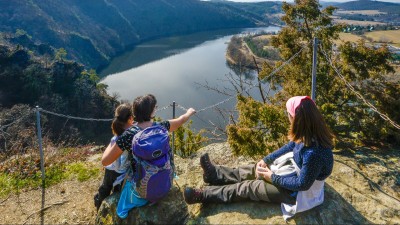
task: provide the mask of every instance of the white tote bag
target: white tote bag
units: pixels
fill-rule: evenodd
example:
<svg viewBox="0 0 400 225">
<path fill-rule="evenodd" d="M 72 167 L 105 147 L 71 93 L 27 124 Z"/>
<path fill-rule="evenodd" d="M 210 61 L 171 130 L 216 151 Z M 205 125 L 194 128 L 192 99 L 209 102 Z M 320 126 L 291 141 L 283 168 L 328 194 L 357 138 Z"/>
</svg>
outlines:
<svg viewBox="0 0 400 225">
<path fill-rule="evenodd" d="M 281 208 L 283 215 L 284 220 L 286 221 L 295 215 L 296 213 L 305 211 L 315 207 L 323 203 L 324 199 L 324 181 L 315 180 L 311 187 L 305 191 L 300 191 L 297 193 L 296 202 L 294 205 L 283 203 L 281 203 Z M 300 170 L 293 158 L 293 152 L 289 152 L 277 158 L 270 166 L 271 170 L 274 174 L 282 176 L 290 174 L 296 172 L 299 177 Z"/>
</svg>

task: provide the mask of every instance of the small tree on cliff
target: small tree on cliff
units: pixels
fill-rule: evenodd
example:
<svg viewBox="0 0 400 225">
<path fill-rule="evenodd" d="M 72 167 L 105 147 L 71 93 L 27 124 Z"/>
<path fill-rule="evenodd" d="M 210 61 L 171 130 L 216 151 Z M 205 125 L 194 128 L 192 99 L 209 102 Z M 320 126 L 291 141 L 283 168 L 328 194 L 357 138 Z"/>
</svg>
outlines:
<svg viewBox="0 0 400 225">
<path fill-rule="evenodd" d="M 59 48 L 61 49 L 58 49 L 55 56 L 56 60 L 61 61 L 65 60 L 67 55 L 67 51 L 63 48 Z"/>
<path fill-rule="evenodd" d="M 296 0 L 294 4 L 283 3 L 282 7 L 285 14 L 282 18 L 286 25 L 272 41 L 273 46 L 279 49 L 282 61 L 275 64 L 276 69 L 305 46 L 304 50 L 286 66 L 273 76 L 267 77 L 274 69 L 265 63 L 259 77 L 269 82 L 272 89 L 278 90 L 269 100 L 271 104 L 263 104 L 250 97 L 239 96 L 237 107 L 239 114 L 238 123 L 227 126 L 228 140 L 235 153 L 253 156 L 266 154 L 287 141 L 286 136 L 288 122 L 284 114 L 285 102 L 289 97 L 297 95 L 311 95 L 312 41 L 315 37 L 319 39 L 320 44 L 318 53 L 316 102 L 339 141 L 350 141 L 354 143 L 368 142 L 375 143 L 391 140 L 399 144 L 400 138 L 397 130 L 381 119 L 358 99 L 354 93 L 346 87 L 328 62 L 324 53 L 328 55 L 343 76 L 374 105 L 382 112 L 390 116 L 398 122 L 400 118 L 398 113 L 400 105 L 397 97 L 399 93 L 399 85 L 387 82 L 382 74 L 393 72 L 393 68 L 389 65 L 390 53 L 385 46 L 377 48 L 367 46 L 365 42 L 351 43 L 347 42 L 339 46 L 338 50 L 339 54 L 335 50 L 333 41 L 338 39 L 342 25 L 332 23 L 331 15 L 336 8 L 330 6 L 322 10 L 317 0 Z"/>
</svg>

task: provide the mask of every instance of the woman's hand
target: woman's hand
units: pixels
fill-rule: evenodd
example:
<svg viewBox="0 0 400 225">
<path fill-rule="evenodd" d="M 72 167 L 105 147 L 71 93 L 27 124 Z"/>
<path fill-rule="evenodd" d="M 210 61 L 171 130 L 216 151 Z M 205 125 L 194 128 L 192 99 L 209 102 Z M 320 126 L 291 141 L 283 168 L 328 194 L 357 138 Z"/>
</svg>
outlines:
<svg viewBox="0 0 400 225">
<path fill-rule="evenodd" d="M 196 113 L 195 109 L 191 108 L 189 108 L 186 113 L 175 119 L 173 119 L 169 120 L 170 124 L 170 130 L 171 132 L 176 130 L 177 129 L 187 121 L 192 115 Z"/>
<path fill-rule="evenodd" d="M 256 169 L 255 173 L 256 171 L 256 176 L 257 178 L 262 177 L 261 173 L 260 175 L 257 168 L 261 167 L 262 168 L 266 168 L 267 166 L 267 165 L 264 161 L 262 158 L 256 165 Z"/>
<path fill-rule="evenodd" d="M 195 109 L 191 108 L 189 108 L 186 113 L 189 117 L 196 113 Z"/>
<path fill-rule="evenodd" d="M 259 176 L 265 179 L 267 182 L 272 183 L 271 177 L 273 173 L 272 172 L 268 167 L 262 168 L 264 167 L 257 167 L 256 169 L 258 176 Z"/>
<path fill-rule="evenodd" d="M 263 168 L 267 167 L 267 165 L 262 158 L 256 165 L 258 167 L 262 167 Z"/>
</svg>

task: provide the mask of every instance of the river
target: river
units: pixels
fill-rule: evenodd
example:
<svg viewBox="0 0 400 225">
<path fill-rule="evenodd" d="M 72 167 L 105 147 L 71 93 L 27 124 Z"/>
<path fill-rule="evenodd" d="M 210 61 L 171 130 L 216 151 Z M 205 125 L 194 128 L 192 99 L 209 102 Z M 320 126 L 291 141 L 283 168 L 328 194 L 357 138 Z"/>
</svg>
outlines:
<svg viewBox="0 0 400 225">
<path fill-rule="evenodd" d="M 154 94 L 158 102 L 158 110 L 157 115 L 164 119 L 172 118 L 172 107 L 166 108 L 174 101 L 185 108 L 191 107 L 200 110 L 229 98 L 229 96 L 215 92 L 204 87 L 209 86 L 233 94 L 232 86 L 227 80 L 227 75 L 238 76 L 238 74 L 227 65 L 225 57 L 227 45 L 233 35 L 244 33 L 266 31 L 278 31 L 280 27 L 265 27 L 263 28 L 235 29 L 212 31 L 159 39 L 142 43 L 131 50 L 113 59 L 109 66 L 100 72 L 101 82 L 108 85 L 108 93 L 112 95 L 118 93 L 121 100 L 127 100 L 131 102 L 135 97 L 149 93 Z M 202 129 L 213 130 L 215 125 L 224 128 L 229 121 L 229 117 L 221 116 L 220 110 L 234 111 L 237 98 L 231 98 L 230 100 L 214 107 L 201 111 L 192 117 L 193 123 L 192 127 L 197 130 Z M 182 107 L 176 107 L 176 116 L 183 113 Z M 253 80 L 255 75 L 248 77 Z"/>
</svg>

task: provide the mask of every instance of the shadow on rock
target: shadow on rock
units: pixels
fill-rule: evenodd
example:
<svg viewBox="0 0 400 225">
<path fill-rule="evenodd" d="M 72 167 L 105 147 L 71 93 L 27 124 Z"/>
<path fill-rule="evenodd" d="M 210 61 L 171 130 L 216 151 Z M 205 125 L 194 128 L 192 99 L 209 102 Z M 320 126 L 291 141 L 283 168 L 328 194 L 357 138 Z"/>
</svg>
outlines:
<svg viewBox="0 0 400 225">
<path fill-rule="evenodd" d="M 329 185 L 325 183 L 325 199 L 323 204 L 319 206 L 308 211 L 296 214 L 292 219 L 297 224 L 373 224 L 359 212 L 338 193 L 334 188 Z"/>
</svg>

